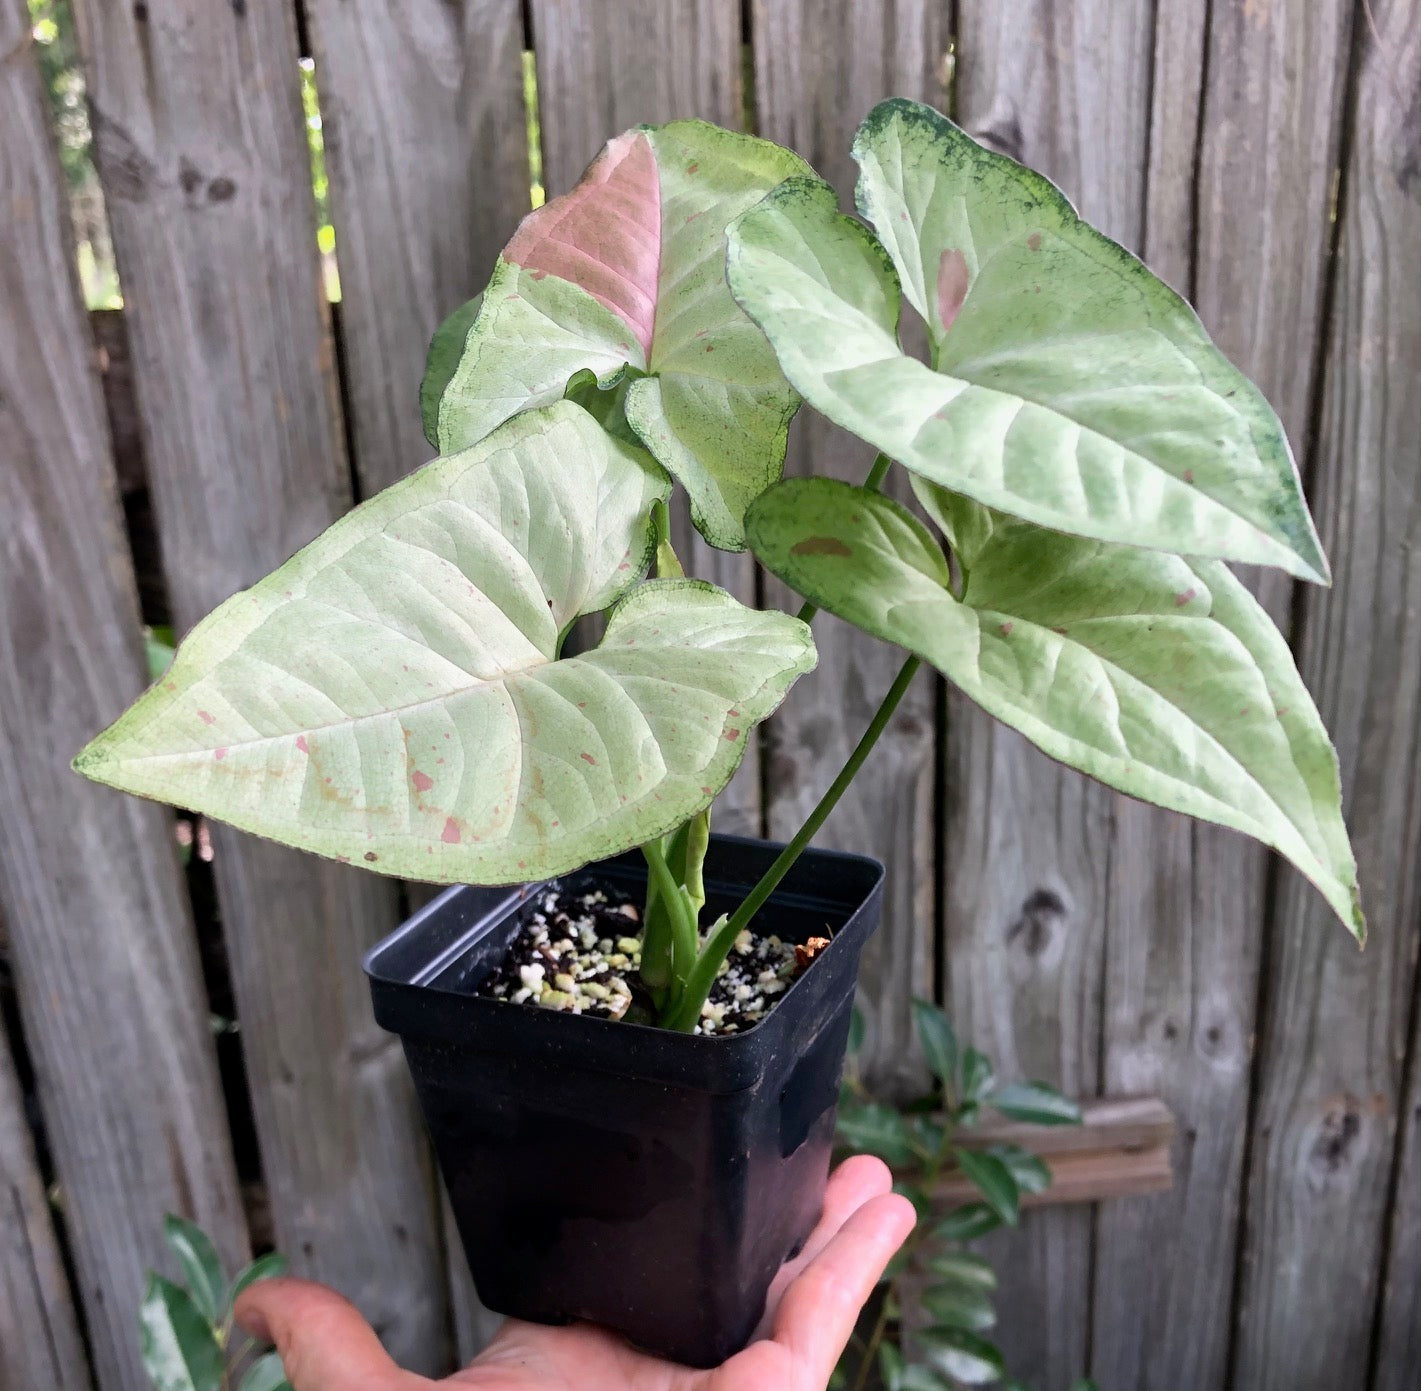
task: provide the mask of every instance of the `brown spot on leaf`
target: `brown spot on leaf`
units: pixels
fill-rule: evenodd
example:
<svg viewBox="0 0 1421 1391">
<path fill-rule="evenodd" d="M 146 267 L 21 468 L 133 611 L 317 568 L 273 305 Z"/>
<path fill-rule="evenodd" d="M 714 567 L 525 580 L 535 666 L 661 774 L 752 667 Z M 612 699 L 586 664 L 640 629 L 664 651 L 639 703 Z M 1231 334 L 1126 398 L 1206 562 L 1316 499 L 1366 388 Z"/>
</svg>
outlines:
<svg viewBox="0 0 1421 1391">
<path fill-rule="evenodd" d="M 689 175 L 694 175 L 697 171 L 698 173 L 699 165 L 698 161 L 692 161 L 686 168 L 685 172 Z"/>
<path fill-rule="evenodd" d="M 1186 590 L 1173 596 L 1176 607 L 1183 607 L 1192 601 L 1197 596 L 1197 591 L 1195 587 L 1191 587 Z"/>
<path fill-rule="evenodd" d="M 451 815 L 446 821 L 441 834 L 441 841 L 448 844 L 458 844 L 461 840 L 461 832 L 459 826 Z"/>
<path fill-rule="evenodd" d="M 729 729 L 725 731 L 724 738 L 729 741 L 733 742 L 738 740 L 741 731 L 737 729 Z"/>
<path fill-rule="evenodd" d="M 848 544 L 836 537 L 824 536 L 807 537 L 791 547 L 791 555 L 822 555 L 848 557 L 852 555 L 852 549 Z"/>
<path fill-rule="evenodd" d="M 1192 485 L 1194 482 L 1194 472 L 1190 469 L 1186 469 L 1183 474 L 1183 480 L 1188 484 Z"/>
<path fill-rule="evenodd" d="M 597 766 L 597 760 L 590 753 L 582 752 L 579 756 L 585 762 L 592 766 Z"/>
<path fill-rule="evenodd" d="M 999 624 L 999 632 L 1004 636 L 1009 636 L 1013 629 L 1013 623 L 1009 621 Z"/>
<path fill-rule="evenodd" d="M 433 786 L 433 779 L 427 774 L 420 770 L 415 770 L 412 774 L 411 780 L 416 790 L 420 792 L 428 792 Z"/>
<path fill-rule="evenodd" d="M 373 863 L 379 860 L 378 854 L 372 851 L 368 851 L 363 854 L 364 861 Z"/>
<path fill-rule="evenodd" d="M 1027 242 L 1029 249 L 1033 252 L 1039 252 L 1042 241 L 1042 234 L 1038 231 L 1028 235 Z"/>
</svg>

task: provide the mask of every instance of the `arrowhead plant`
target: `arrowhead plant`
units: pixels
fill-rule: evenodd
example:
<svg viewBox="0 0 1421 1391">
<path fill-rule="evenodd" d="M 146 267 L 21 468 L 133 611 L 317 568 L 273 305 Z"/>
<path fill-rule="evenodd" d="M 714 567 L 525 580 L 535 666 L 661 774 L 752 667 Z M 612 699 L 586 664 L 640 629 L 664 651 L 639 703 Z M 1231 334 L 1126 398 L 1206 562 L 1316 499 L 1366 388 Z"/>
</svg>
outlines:
<svg viewBox="0 0 1421 1391">
<path fill-rule="evenodd" d="M 75 759 L 80 772 L 117 788 L 187 806 L 257 834 L 376 871 L 440 883 L 536 882 L 640 845 L 649 865 L 641 971 L 665 1027 L 692 1030 L 725 956 L 858 772 L 923 660 L 1054 758 L 1134 796 L 1248 833 L 1282 853 L 1309 877 L 1359 940 L 1364 930 L 1334 751 L 1282 637 L 1225 561 L 1265 564 L 1323 583 L 1328 573 L 1282 427 L 1259 391 L 1215 349 L 1190 307 L 1127 252 L 1081 221 L 1049 181 L 982 147 L 930 108 L 895 99 L 870 112 L 856 140 L 858 218 L 790 151 L 694 120 L 635 129 L 610 142 L 577 187 L 524 219 L 483 290 L 436 333 L 419 403 L 438 458 L 353 511 L 263 581 L 226 602 L 189 634 L 161 679 Z M 819 607 L 907 651 L 906 663 L 847 764 L 766 877 L 727 918 L 701 925 L 710 810 L 762 722 L 816 661 L 809 623 Z M 807 600 L 797 616 L 749 608 L 718 587 L 685 576 L 669 540 L 667 498 L 678 483 L 707 542 L 745 550 Z M 788 422 L 803 400 L 878 451 L 862 485 L 782 475 Z M 579 617 L 606 614 L 601 642 L 573 655 L 563 645 Z M 901 346 L 904 298 L 927 327 L 926 362 Z M 908 470 L 916 512 L 878 492 L 894 464 Z"/>
</svg>

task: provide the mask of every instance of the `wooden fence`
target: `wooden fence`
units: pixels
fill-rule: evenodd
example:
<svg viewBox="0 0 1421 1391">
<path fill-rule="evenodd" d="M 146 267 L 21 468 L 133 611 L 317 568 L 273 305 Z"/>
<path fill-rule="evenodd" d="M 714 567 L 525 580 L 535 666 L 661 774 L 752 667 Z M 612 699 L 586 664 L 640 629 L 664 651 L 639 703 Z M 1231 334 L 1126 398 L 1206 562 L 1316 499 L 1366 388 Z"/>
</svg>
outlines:
<svg viewBox="0 0 1421 1391">
<path fill-rule="evenodd" d="M 566 189 L 606 137 L 629 124 L 693 113 L 790 143 L 846 190 L 853 125 L 876 99 L 898 92 L 941 104 L 973 133 L 1050 173 L 1096 221 L 1189 295 L 1226 351 L 1264 386 L 1293 438 L 1337 578 L 1330 592 L 1261 579 L 1338 743 L 1374 939 L 1358 954 L 1305 885 L 1244 840 L 1127 802 L 1057 768 L 924 675 L 824 840 L 880 854 L 891 873 L 886 925 L 862 976 L 877 1076 L 904 1085 L 918 1072 L 905 1001 L 934 989 L 1006 1073 L 1047 1077 L 1080 1094 L 1159 1092 L 1180 1120 L 1171 1194 L 1038 1211 L 997 1244 L 1013 1369 L 1043 1391 L 1090 1370 L 1105 1391 L 1414 1391 L 1421 1362 L 1421 1085 L 1417 963 L 1421 891 L 1421 5 L 1408 0 L 658 0 L 75 0 L 98 162 L 121 280 L 136 429 L 106 413 L 98 354 L 75 283 L 66 200 L 22 0 L 0 0 L 0 901 L 19 1013 L 0 1048 L 0 1385 L 141 1391 L 132 1314 L 168 1208 L 204 1222 L 232 1260 L 265 1232 L 250 1200 L 255 1163 L 276 1239 L 298 1267 L 353 1296 L 406 1366 L 436 1372 L 477 1339 L 480 1320 L 452 1245 L 398 1049 L 373 1027 L 357 958 L 401 913 L 399 886 L 213 828 L 220 967 L 202 955 L 169 815 L 71 776 L 67 760 L 143 686 L 139 596 L 116 483 L 116 458 L 152 508 L 160 579 L 179 630 L 288 555 L 351 504 L 425 459 L 414 393 L 429 332 L 475 288 L 531 198 L 522 53 L 533 51 L 547 189 Z M 831 776 L 894 672 L 890 652 L 824 619 L 820 669 L 776 719 L 738 780 L 723 824 L 787 835 Z M 343 296 L 333 317 L 323 294 L 297 67 L 315 58 Z M 804 412 L 789 467 L 862 473 L 863 453 Z M 217 977 L 234 997 L 242 1070 L 208 1028 Z M 753 596 L 749 560 L 696 550 L 700 572 Z"/>
</svg>

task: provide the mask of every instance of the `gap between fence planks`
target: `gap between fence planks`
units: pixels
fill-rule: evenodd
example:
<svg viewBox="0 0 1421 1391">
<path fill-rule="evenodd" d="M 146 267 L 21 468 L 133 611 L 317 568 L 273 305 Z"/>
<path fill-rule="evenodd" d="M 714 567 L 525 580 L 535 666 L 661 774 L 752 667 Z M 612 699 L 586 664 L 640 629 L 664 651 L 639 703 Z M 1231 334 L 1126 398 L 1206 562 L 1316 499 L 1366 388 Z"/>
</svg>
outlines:
<svg viewBox="0 0 1421 1391">
<path fill-rule="evenodd" d="M 245 1257 L 247 1247 L 192 927 L 179 875 L 171 815 L 82 781 L 68 769 L 73 753 L 142 689 L 143 662 L 132 576 L 118 518 L 113 464 L 88 326 L 79 299 L 65 189 L 48 126 L 48 112 L 21 0 L 0 3 L 0 190 L 0 625 L 0 911 L 5 918 L 27 1040 L 97 1377 L 105 1391 L 149 1391 L 133 1329 L 146 1266 L 167 1267 L 160 1223 L 169 1209 L 204 1223 L 229 1262 Z M 7 1057 L 2 1059 L 6 1243 L 24 1240 L 29 1256 L 2 1255 L 7 1282 L 31 1264 L 38 1283 L 25 1335 L 47 1343 L 7 1349 L 0 1362 L 54 1365 L 6 1385 L 82 1388 L 87 1380 L 64 1285 Z"/>
<path fill-rule="evenodd" d="M 299 91 L 295 15 L 282 5 L 206 6 L 175 22 L 159 7 L 76 3 L 96 144 L 125 299 L 144 449 L 176 624 L 182 632 L 218 603 L 281 562 L 350 505 L 349 475 L 316 250 L 310 168 Z M 376 1029 L 359 963 L 362 949 L 393 926 L 399 909 L 396 884 L 214 827 L 215 872 L 276 1239 L 298 1272 L 336 1284 L 360 1306 L 404 1366 L 437 1373 L 447 1366 L 447 1320 L 435 1189 L 399 1046 Z"/>
<path fill-rule="evenodd" d="M 0 1029 L 0 1387 L 52 1391 L 89 1391 L 91 1383 L 64 1267 L 26 1116 L 23 1097 L 4 1033 Z"/>
<path fill-rule="evenodd" d="M 1018 1145 L 1043 1158 L 1051 1172 L 1052 1184 L 1044 1193 L 1022 1195 L 1022 1207 L 1041 1207 L 1156 1194 L 1170 1189 L 1172 1182 L 1171 1150 L 1176 1130 L 1173 1113 L 1156 1097 L 1090 1099 L 1081 1103 L 1083 1123 L 1073 1126 L 1043 1126 L 1011 1121 L 987 1121 L 957 1136 L 960 1147 L 976 1151 L 996 1145 Z M 980 1198 L 977 1188 L 959 1171 L 948 1168 L 933 1191 L 937 1203 L 954 1207 Z"/>
</svg>

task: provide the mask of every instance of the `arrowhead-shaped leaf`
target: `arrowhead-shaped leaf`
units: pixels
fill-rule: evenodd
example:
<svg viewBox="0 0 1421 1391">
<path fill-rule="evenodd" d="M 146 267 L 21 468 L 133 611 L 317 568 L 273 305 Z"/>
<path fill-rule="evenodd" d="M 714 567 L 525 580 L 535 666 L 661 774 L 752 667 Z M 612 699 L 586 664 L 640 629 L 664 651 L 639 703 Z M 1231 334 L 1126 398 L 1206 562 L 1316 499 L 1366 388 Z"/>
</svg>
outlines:
<svg viewBox="0 0 1421 1391">
<path fill-rule="evenodd" d="M 1359 939 L 1364 931 L 1352 854 L 1342 820 L 1336 757 L 1283 639 L 1245 587 L 1222 564 L 1072 538 L 1001 516 L 973 524 L 970 547 L 959 555 L 968 577 L 957 595 L 943 553 L 926 528 L 904 508 L 881 495 L 825 479 L 783 481 L 759 500 L 747 518 L 752 549 L 765 565 L 799 593 L 864 630 L 908 648 L 931 662 L 978 703 L 1057 759 L 1131 795 L 1245 832 L 1283 853 L 1314 883 Z M 963 513 L 974 506 L 925 486 L 918 493 L 951 535 L 965 532 Z"/>
<path fill-rule="evenodd" d="M 897 99 L 875 108 L 858 134 L 859 204 L 879 234 L 839 213 L 833 189 L 811 178 L 789 180 L 730 228 L 728 274 L 735 297 L 771 339 L 787 378 L 814 407 L 915 472 L 991 506 L 1056 530 L 1130 545 L 1273 565 L 1305 578 L 1325 581 L 1326 568 L 1281 425 L 1259 391 L 1216 350 L 1189 306 L 1134 257 L 1083 222 L 1048 180 L 981 147 L 932 109 Z M 904 354 L 897 338 L 901 289 L 928 322 L 933 366 Z"/>
<path fill-rule="evenodd" d="M 183 643 L 168 674 L 75 760 L 80 772 L 121 789 L 188 806 L 272 839 L 404 877 L 442 882 L 516 882 L 561 873 L 669 832 L 712 800 L 740 763 L 751 727 L 778 704 L 789 684 L 815 661 L 808 628 L 786 615 L 751 611 L 714 586 L 687 580 L 652 582 L 625 593 L 642 572 L 653 541 L 647 512 L 668 486 L 657 466 L 604 432 L 579 406 L 563 403 L 521 416 L 468 452 L 433 462 L 348 515 L 272 575 L 216 610 Z M 560 638 L 577 618 L 619 599 L 598 648 L 560 660 Z"/>
<path fill-rule="evenodd" d="M 437 444 L 445 454 L 466 447 L 517 412 L 555 400 L 572 374 L 588 368 L 606 388 L 629 366 L 641 374 L 627 392 L 627 418 L 654 456 L 686 486 L 697 528 L 716 546 L 742 550 L 744 508 L 782 472 L 787 428 L 798 402 L 763 335 L 736 306 L 724 280 L 725 227 L 783 179 L 808 170 L 800 158 L 768 142 L 692 120 L 630 130 L 609 143 L 574 190 L 528 215 L 500 258 L 456 370 L 438 387 Z"/>
</svg>

